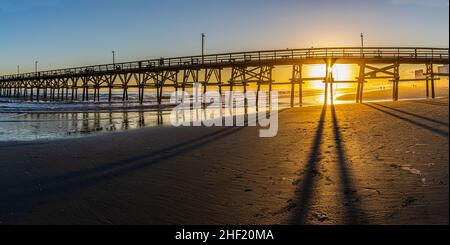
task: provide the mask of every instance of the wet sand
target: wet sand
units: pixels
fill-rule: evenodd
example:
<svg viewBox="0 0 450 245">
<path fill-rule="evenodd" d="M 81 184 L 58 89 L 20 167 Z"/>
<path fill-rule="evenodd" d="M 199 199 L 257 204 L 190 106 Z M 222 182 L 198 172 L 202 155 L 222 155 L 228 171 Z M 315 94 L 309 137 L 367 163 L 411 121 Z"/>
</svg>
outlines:
<svg viewBox="0 0 450 245">
<path fill-rule="evenodd" d="M 280 115 L 280 130 L 276 138 L 258 138 L 258 128 L 149 128 L 85 138 L 49 141 L 19 142 L 0 142 L 0 224 L 449 224 L 448 152 L 449 134 L 448 98 L 424 101 L 411 101 L 337 105 L 333 107 L 310 107 L 285 110 Z"/>
</svg>

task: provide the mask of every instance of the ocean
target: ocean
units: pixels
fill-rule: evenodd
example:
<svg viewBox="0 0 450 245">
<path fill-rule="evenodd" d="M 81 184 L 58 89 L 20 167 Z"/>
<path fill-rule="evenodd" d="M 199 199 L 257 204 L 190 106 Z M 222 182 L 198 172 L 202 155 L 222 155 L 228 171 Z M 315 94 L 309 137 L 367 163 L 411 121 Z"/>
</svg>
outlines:
<svg viewBox="0 0 450 245">
<path fill-rule="evenodd" d="M 0 97 L 0 142 L 48 140 L 67 138 L 92 136 L 105 133 L 117 132 L 147 127 L 158 127 L 171 125 L 171 109 L 176 105 L 170 105 L 166 99 L 161 107 L 157 105 L 154 93 L 146 93 L 144 105 L 138 104 L 138 94 L 133 92 L 129 93 L 129 102 L 122 102 L 122 93 L 118 92 L 113 94 L 113 99 L 112 103 L 106 102 L 109 94 L 101 92 L 101 102 L 54 102 L 34 102 Z M 323 104 L 324 96 L 322 90 L 315 89 L 304 90 L 303 106 L 313 106 Z M 354 103 L 354 88 L 335 90 L 336 103 Z M 366 101 L 374 101 L 389 100 L 391 95 L 390 90 L 366 90 Z M 279 91 L 279 109 L 290 107 L 290 91 Z M 402 93 L 403 99 L 412 99 L 423 98 L 421 89 Z M 448 96 L 448 87 L 438 90 L 439 96 Z M 236 110 L 234 114 L 245 113 L 244 110 Z M 298 93 L 295 102 L 298 107 Z M 164 94 L 166 98 L 171 94 Z"/>
</svg>

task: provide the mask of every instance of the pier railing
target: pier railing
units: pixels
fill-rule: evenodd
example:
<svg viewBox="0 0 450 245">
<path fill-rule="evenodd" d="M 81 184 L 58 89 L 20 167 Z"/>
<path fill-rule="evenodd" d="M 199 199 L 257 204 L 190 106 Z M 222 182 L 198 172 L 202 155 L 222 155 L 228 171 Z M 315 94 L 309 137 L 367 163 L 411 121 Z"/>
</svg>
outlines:
<svg viewBox="0 0 450 245">
<path fill-rule="evenodd" d="M 27 79 L 64 76 L 81 76 L 90 74 L 109 73 L 120 73 L 130 71 L 162 69 L 182 69 L 185 67 L 200 66 L 198 67 L 211 66 L 230 66 L 234 64 L 249 64 L 263 62 L 276 64 L 281 63 L 286 63 L 290 61 L 314 59 L 325 59 L 330 58 L 351 60 L 374 59 L 382 60 L 385 59 L 397 59 L 400 61 L 412 61 L 417 60 L 441 61 L 449 59 L 449 49 L 445 48 L 385 47 L 369 47 L 365 48 L 349 47 L 342 47 L 338 48 L 325 48 L 293 49 L 260 51 L 240 52 L 232 53 L 190 56 L 185 57 L 163 58 L 111 64 L 97 65 L 37 72 L 0 76 L 0 82 Z"/>
</svg>

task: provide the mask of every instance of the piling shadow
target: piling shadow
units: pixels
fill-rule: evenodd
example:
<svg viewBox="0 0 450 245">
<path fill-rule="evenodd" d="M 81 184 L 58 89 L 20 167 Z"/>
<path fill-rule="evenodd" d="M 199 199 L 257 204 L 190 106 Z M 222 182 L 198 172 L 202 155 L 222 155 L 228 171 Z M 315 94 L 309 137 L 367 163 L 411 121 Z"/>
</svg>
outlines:
<svg viewBox="0 0 450 245">
<path fill-rule="evenodd" d="M 420 127 L 430 131 L 441 136 L 447 137 L 448 138 L 449 137 L 449 133 L 445 131 L 429 126 L 425 124 L 399 115 L 386 110 L 372 105 L 370 104 L 364 104 L 364 105 L 373 109 L 384 113 L 388 115 L 396 118 L 409 123 Z"/>
<path fill-rule="evenodd" d="M 343 198 L 344 196 L 344 201 L 343 205 L 345 214 L 345 224 L 350 225 L 355 225 L 367 222 L 365 215 L 361 208 L 359 204 L 360 198 L 357 193 L 358 190 L 352 180 L 352 176 L 350 168 L 348 166 L 347 156 L 341 133 L 341 131 L 335 109 L 334 105 L 331 106 L 331 111 L 333 126 L 333 132 L 338 162 L 339 170 L 339 174 Z"/>
<path fill-rule="evenodd" d="M 289 223 L 292 224 L 302 225 L 305 224 L 305 220 L 309 212 L 310 207 L 312 198 L 315 190 L 315 184 L 316 180 L 315 178 L 319 173 L 318 169 L 318 165 L 321 159 L 321 147 L 323 139 L 323 134 L 325 121 L 327 110 L 327 105 L 325 104 L 322 109 L 321 115 L 319 121 L 314 138 L 312 147 L 311 152 L 308 157 L 308 162 L 306 166 L 305 173 L 305 177 L 303 181 L 301 186 L 298 187 L 298 191 L 301 191 L 301 193 L 298 197 L 297 210 L 290 219 Z"/>
<path fill-rule="evenodd" d="M 390 107 L 376 103 L 371 103 L 374 105 L 394 111 L 408 115 L 414 117 L 424 120 L 434 123 L 440 124 L 445 126 L 449 126 L 449 123 L 441 121 L 427 117 L 417 114 L 416 114 L 402 110 L 395 108 Z"/>
<path fill-rule="evenodd" d="M 431 101 L 427 100 L 428 101 L 414 101 L 414 103 L 426 104 L 427 105 L 442 106 L 447 107 L 450 105 L 447 103 L 435 101 Z"/>
<path fill-rule="evenodd" d="M 333 135 L 336 148 L 337 162 L 339 170 L 340 188 L 342 192 L 343 202 L 340 207 L 344 209 L 345 216 L 344 219 L 345 224 L 354 225 L 368 222 L 367 221 L 366 216 L 359 205 L 360 199 L 357 193 L 357 189 L 352 179 L 352 175 L 348 165 L 346 152 L 342 137 L 341 132 L 334 105 L 331 105 L 331 113 L 333 128 Z M 327 105 L 322 108 L 322 112 L 314 139 L 311 152 L 308 157 L 308 161 L 305 171 L 305 176 L 301 184 L 298 188 L 299 195 L 295 212 L 289 220 L 289 224 L 304 225 L 310 209 L 314 193 L 317 192 L 316 186 L 316 177 L 320 174 L 318 170 L 318 166 L 322 158 L 321 146 L 323 142 L 324 128 L 326 119 Z"/>
</svg>

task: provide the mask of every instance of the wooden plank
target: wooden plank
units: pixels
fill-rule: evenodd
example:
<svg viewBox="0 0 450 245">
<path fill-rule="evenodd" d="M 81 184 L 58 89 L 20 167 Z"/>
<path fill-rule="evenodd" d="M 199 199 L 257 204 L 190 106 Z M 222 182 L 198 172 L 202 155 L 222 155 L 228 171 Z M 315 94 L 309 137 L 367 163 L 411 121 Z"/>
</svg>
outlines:
<svg viewBox="0 0 450 245">
<path fill-rule="evenodd" d="M 240 80 L 238 81 L 229 81 L 229 86 L 233 85 L 234 86 L 248 86 L 248 83 L 265 84 L 274 84 L 275 82 L 275 80 L 269 81 L 250 80 L 244 80 L 246 81 Z M 291 83 L 286 83 L 289 84 L 293 84 Z"/>
<path fill-rule="evenodd" d="M 430 78 L 425 78 L 423 79 L 407 79 L 391 80 L 388 81 L 392 82 L 396 81 L 401 82 L 409 82 L 420 81 L 435 80 L 440 80 L 440 78 L 432 78 L 434 79 Z"/>
<path fill-rule="evenodd" d="M 332 83 L 340 84 L 355 83 L 361 83 L 358 81 L 347 81 L 341 80 L 343 81 L 333 81 Z M 364 81 L 364 83 L 367 83 L 367 81 Z M 322 82 L 325 83 L 325 82 L 326 81 Z"/>
<path fill-rule="evenodd" d="M 432 75 L 437 76 L 449 76 L 449 73 L 431 73 L 433 74 L 428 73 L 423 75 L 430 76 Z"/>
<path fill-rule="evenodd" d="M 300 84 L 306 84 L 303 82 L 299 83 L 301 82 L 293 82 L 295 83 L 289 82 L 276 82 L 272 84 L 275 85 L 285 85 Z"/>
<path fill-rule="evenodd" d="M 311 77 L 309 78 L 301 78 L 302 81 L 322 81 L 327 79 L 324 77 Z"/>
<path fill-rule="evenodd" d="M 392 76 L 383 76 L 381 77 L 367 77 L 363 78 L 368 80 L 369 79 L 391 79 L 394 77 Z"/>
</svg>

